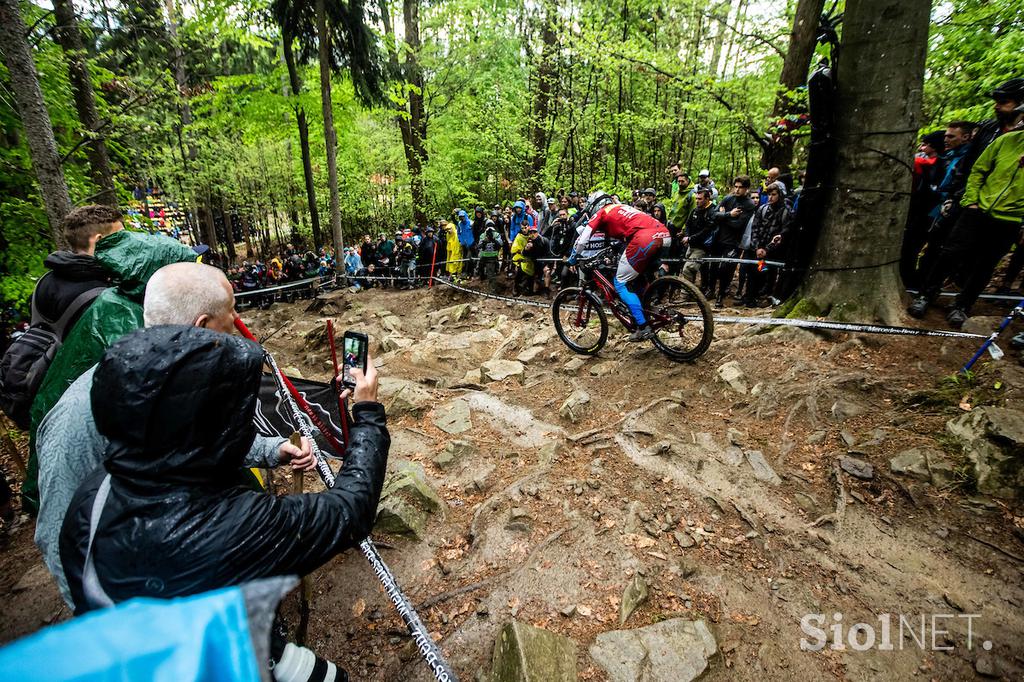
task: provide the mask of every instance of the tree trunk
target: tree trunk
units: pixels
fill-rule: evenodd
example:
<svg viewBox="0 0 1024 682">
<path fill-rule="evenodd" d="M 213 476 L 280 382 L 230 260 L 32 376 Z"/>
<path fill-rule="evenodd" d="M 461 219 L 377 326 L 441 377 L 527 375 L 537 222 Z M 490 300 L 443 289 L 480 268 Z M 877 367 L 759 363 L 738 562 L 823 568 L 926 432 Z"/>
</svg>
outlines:
<svg viewBox="0 0 1024 682">
<path fill-rule="evenodd" d="M 85 147 L 92 180 L 100 191 L 95 196 L 98 203 L 116 205 L 117 201 L 112 170 L 104 136 L 100 133 L 101 123 L 96 109 L 95 98 L 73 0 L 54 0 L 54 12 L 57 25 L 54 36 L 64 53 L 68 65 L 69 79 L 76 108 L 83 130 L 83 135 L 90 139 Z"/>
<path fill-rule="evenodd" d="M 32 164 L 40 185 L 40 190 L 54 243 L 60 247 L 66 244 L 60 226 L 62 220 L 72 208 L 69 192 L 62 170 L 50 117 L 44 101 L 27 38 L 28 30 L 20 14 L 17 0 L 0 0 L 0 48 L 10 75 L 11 86 L 28 141 Z"/>
<path fill-rule="evenodd" d="M 323 245 L 324 241 L 321 231 L 310 151 L 308 125 L 304 108 L 299 98 L 302 86 L 299 76 L 292 48 L 293 38 L 289 32 L 282 28 L 283 50 L 292 94 L 296 99 L 293 109 L 295 113 L 299 136 L 303 167 L 303 175 L 313 240 L 316 249 Z"/>
<path fill-rule="evenodd" d="M 403 17 L 405 29 L 405 41 L 407 50 L 404 68 L 408 92 L 407 97 L 407 116 L 400 117 L 400 126 L 410 179 L 414 219 L 418 224 L 426 224 L 426 194 L 422 171 L 427 159 L 425 146 L 427 131 L 426 113 L 424 103 L 424 76 L 418 60 L 421 43 L 419 28 L 419 0 L 403 0 Z"/>
<path fill-rule="evenodd" d="M 330 217 L 335 254 L 343 254 L 344 243 L 340 215 L 340 202 L 338 186 L 336 151 L 336 133 L 334 125 L 331 90 L 330 45 L 330 36 L 327 28 L 325 0 L 316 0 L 316 16 L 321 93 L 328 172 L 328 179 L 330 203 Z"/>
<path fill-rule="evenodd" d="M 618 93 L 616 124 L 614 147 L 614 158 L 613 187 L 617 190 L 619 182 L 620 162 L 621 124 L 623 105 L 623 94 L 622 65 L 618 67 L 617 81 Z M 625 44 L 628 38 L 628 0 L 623 0 L 621 13 L 622 27 L 622 43 Z"/>
<path fill-rule="evenodd" d="M 931 2 L 903 2 L 899 0 L 849 0 L 844 16 L 839 67 L 836 135 L 839 143 L 833 186 L 825 189 L 827 200 L 821 232 L 806 281 L 784 310 L 793 316 L 824 315 L 839 319 L 876 319 L 893 324 L 901 319 L 901 283 L 897 266 L 911 183 L 910 165 L 917 130 L 921 123 L 922 91 Z"/>
<path fill-rule="evenodd" d="M 772 112 L 772 124 L 792 113 L 799 113 L 794 111 L 794 101 L 791 95 L 797 88 L 806 84 L 811 59 L 815 50 L 819 18 L 824 6 L 825 0 L 799 0 L 797 5 L 787 51 L 779 81 L 779 88 Z M 792 162 L 794 141 L 791 135 L 784 134 L 776 141 L 763 148 L 760 166 L 765 169 L 777 167 L 784 172 L 788 171 Z"/>
<path fill-rule="evenodd" d="M 553 6 L 545 5 L 541 35 L 542 41 L 542 49 L 537 70 L 537 84 L 533 100 L 533 116 L 531 140 L 533 148 L 533 157 L 531 163 L 531 178 L 538 187 L 541 180 L 540 175 L 545 164 L 548 145 L 547 126 L 554 83 L 556 79 L 555 70 L 555 53 L 557 45 L 557 36 L 554 26 L 558 14 Z"/>
</svg>

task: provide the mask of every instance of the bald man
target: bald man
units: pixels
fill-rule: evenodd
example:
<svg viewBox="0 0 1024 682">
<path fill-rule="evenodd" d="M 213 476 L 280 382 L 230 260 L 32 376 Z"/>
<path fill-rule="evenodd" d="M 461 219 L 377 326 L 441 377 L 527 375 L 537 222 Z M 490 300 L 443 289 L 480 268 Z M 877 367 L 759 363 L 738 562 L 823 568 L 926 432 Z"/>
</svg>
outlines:
<svg viewBox="0 0 1024 682">
<path fill-rule="evenodd" d="M 58 539 L 68 505 L 80 482 L 100 465 L 108 442 L 97 430 L 91 408 L 90 391 L 95 370 L 94 365 L 71 385 L 40 425 L 38 435 L 40 509 L 36 528 L 35 541 L 66 602 L 73 606 L 60 560 Z M 161 268 L 150 278 L 146 287 L 143 311 L 145 326 L 178 325 L 202 327 L 228 334 L 233 333 L 236 314 L 232 288 L 223 273 L 217 268 L 199 263 L 175 263 Z M 296 470 L 312 469 L 315 464 L 308 441 L 299 449 L 284 439 L 257 436 L 245 461 L 245 466 L 270 468 L 289 463 Z"/>
</svg>

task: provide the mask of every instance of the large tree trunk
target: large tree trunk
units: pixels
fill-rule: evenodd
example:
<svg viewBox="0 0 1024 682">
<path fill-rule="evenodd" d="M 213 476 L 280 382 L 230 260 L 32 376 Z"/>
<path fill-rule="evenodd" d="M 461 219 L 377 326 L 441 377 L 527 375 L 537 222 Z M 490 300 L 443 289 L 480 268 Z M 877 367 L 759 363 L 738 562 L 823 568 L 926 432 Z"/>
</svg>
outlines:
<svg viewBox="0 0 1024 682">
<path fill-rule="evenodd" d="M 555 53 L 557 45 L 557 35 L 553 26 L 557 16 L 555 7 L 546 5 L 543 19 L 542 36 L 542 50 L 537 71 L 537 80 L 533 103 L 533 116 L 531 138 L 533 149 L 533 157 L 531 163 L 531 179 L 539 186 L 541 180 L 540 175 L 545 163 L 548 144 L 547 130 L 553 86 L 556 79 L 555 70 Z"/>
<path fill-rule="evenodd" d="M 339 256 L 343 253 L 344 243 L 340 214 L 340 202 L 338 184 L 336 152 L 336 132 L 334 127 L 331 88 L 330 45 L 330 36 L 327 28 L 325 0 L 316 0 L 316 16 L 321 95 L 325 136 L 330 204 L 330 217 L 335 251 Z"/>
<path fill-rule="evenodd" d="M 293 38 L 289 31 L 282 27 L 283 50 L 292 94 L 296 99 L 293 109 L 295 114 L 299 135 L 303 167 L 303 173 L 307 202 L 314 245 L 318 249 L 324 242 L 321 232 L 312 166 L 308 126 L 305 111 L 299 98 L 302 86 L 297 69 L 292 46 Z"/>
<path fill-rule="evenodd" d="M 0 0 L 0 51 L 4 55 L 18 111 L 26 132 L 33 167 L 40 185 L 40 190 L 54 243 L 62 247 L 65 242 L 60 226 L 62 220 L 72 208 L 69 192 L 62 170 L 50 117 L 44 101 L 27 38 L 28 30 L 20 14 L 17 0 Z"/>
<path fill-rule="evenodd" d="M 83 135 L 90 140 L 85 146 L 91 178 L 100 191 L 93 197 L 97 202 L 116 206 L 117 201 L 112 170 L 104 135 L 100 133 L 101 124 L 96 107 L 94 93 L 86 59 L 86 55 L 74 7 L 73 0 L 54 0 L 54 12 L 57 24 L 54 36 L 64 52 L 68 67 L 70 84 L 78 116 L 83 128 Z"/>
<path fill-rule="evenodd" d="M 840 319 L 877 319 L 893 324 L 901 318 L 901 284 L 897 265 L 907 212 L 911 177 L 908 161 L 912 158 L 917 129 L 921 123 L 922 90 L 931 2 L 904 2 L 900 0 L 849 0 L 845 10 L 839 63 L 836 137 L 839 141 L 833 185 L 823 189 L 828 197 L 821 232 L 806 281 L 786 309 L 791 316 L 824 315 Z"/>
<path fill-rule="evenodd" d="M 819 18 L 822 12 L 825 0 L 798 0 L 788 46 L 779 81 L 779 88 L 772 112 L 773 123 L 792 113 L 800 113 L 794 110 L 795 101 L 792 95 L 797 88 L 806 84 L 811 59 L 815 50 Z M 761 167 L 765 169 L 777 167 L 784 172 L 788 171 L 792 162 L 794 142 L 793 137 L 785 133 L 778 140 L 762 148 Z"/>
</svg>

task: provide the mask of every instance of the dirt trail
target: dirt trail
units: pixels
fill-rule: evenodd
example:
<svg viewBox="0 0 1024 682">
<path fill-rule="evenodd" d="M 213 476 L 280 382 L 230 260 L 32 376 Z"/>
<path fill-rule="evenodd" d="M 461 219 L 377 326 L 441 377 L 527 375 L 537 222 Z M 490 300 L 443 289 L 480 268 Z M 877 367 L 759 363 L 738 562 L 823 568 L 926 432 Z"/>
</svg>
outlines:
<svg viewBox="0 0 1024 682">
<path fill-rule="evenodd" d="M 546 311 L 441 291 L 340 293 L 318 312 L 305 312 L 306 302 L 246 313 L 246 323 L 260 336 L 279 329 L 267 343 L 282 364 L 318 380 L 329 376 L 328 352 L 319 331 L 330 316 L 341 334 L 348 327 L 369 333 L 382 376 L 413 381 L 429 396 L 424 409 L 391 416 L 392 458 L 420 462 L 448 509 L 432 517 L 423 541 L 380 536 L 383 555 L 420 611 L 464 680 L 488 673 L 495 633 L 512 616 L 577 640 L 581 679 L 605 679 L 586 652 L 597 633 L 617 629 L 622 589 L 636 572 L 650 584 L 650 597 L 625 624 L 631 629 L 676 616 L 707 619 L 720 649 L 703 679 L 973 679 L 990 665 L 1006 680 L 1024 677 L 1024 565 L 993 548 L 1024 556 L 1022 506 L 976 498 L 961 488 L 939 489 L 890 473 L 889 458 L 910 447 L 952 448 L 943 428 L 966 396 L 940 382 L 973 350 L 970 341 L 816 335 L 795 329 L 767 333 L 721 324 L 709 353 L 694 365 L 671 364 L 649 346 L 627 344 L 616 326 L 602 354 L 578 363 L 554 334 Z M 348 668 L 356 680 L 429 679 L 397 617 L 359 554 L 349 553 L 316 572 L 309 645 Z M 36 629 L 60 607 L 48 582 L 11 592 L 12 586 L 38 565 L 29 525 L 17 531 L 0 558 L 0 591 L 6 591 L 3 639 Z M 800 651 L 801 617 L 824 613 L 823 629 L 841 612 L 843 632 L 860 621 L 879 627 L 880 614 L 893 614 L 892 649 Z M 998 396 L 975 389 L 969 400 L 1021 401 L 1024 377 L 1008 360 L 986 382 L 1002 381 Z M 432 420 L 437 411 L 459 397 L 469 403 L 472 427 L 456 436 L 443 432 Z M 487 360 L 523 358 L 524 374 L 484 384 L 478 370 Z M 453 440 L 470 441 L 477 451 L 463 464 L 442 469 L 433 460 Z M 835 467 L 842 454 L 873 464 L 872 478 L 863 481 Z M 745 394 L 720 381 L 716 368 L 733 360 L 745 374 Z M 589 395 L 575 422 L 559 414 L 561 404 L 576 390 Z M 913 640 L 923 617 L 927 620 L 925 650 Z"/>
</svg>

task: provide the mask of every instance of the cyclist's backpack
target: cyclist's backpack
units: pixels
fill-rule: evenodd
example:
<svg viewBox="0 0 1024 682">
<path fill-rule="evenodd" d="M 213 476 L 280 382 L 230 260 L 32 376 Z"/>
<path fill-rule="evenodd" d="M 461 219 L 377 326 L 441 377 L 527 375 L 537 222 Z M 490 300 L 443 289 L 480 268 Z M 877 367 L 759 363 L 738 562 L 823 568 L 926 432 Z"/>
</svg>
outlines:
<svg viewBox="0 0 1024 682">
<path fill-rule="evenodd" d="M 31 324 L 28 331 L 13 341 L 0 361 L 0 407 L 20 429 L 28 430 L 30 423 L 30 408 L 45 375 L 54 357 L 61 346 L 69 322 L 88 306 L 106 287 L 97 287 L 83 292 L 76 297 L 56 321 L 45 319 L 37 310 L 34 292 L 31 298 Z"/>
</svg>

